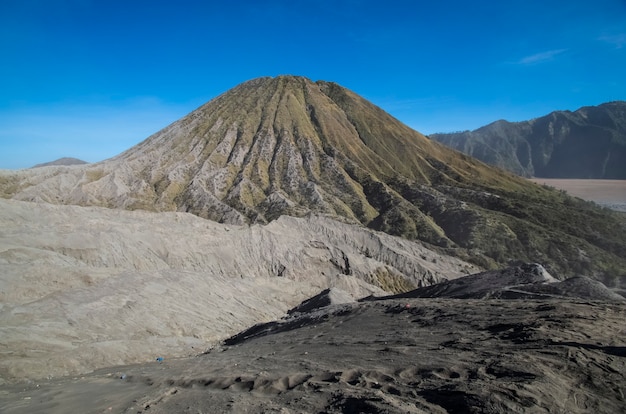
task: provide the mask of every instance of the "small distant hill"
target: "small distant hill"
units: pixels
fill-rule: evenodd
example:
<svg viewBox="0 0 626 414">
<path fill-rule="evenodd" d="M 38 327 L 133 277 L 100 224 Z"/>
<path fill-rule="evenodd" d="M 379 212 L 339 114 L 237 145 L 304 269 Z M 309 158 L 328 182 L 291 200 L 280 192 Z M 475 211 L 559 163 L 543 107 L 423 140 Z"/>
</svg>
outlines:
<svg viewBox="0 0 626 414">
<path fill-rule="evenodd" d="M 53 161 L 45 163 L 43 163 L 35 165 L 30 168 L 36 168 L 50 166 L 56 166 L 65 165 L 63 166 L 72 165 L 76 165 L 87 164 L 87 162 L 76 158 L 67 157 L 63 157 Z"/>
<path fill-rule="evenodd" d="M 617 101 L 594 106 L 583 107 L 575 111 L 556 111 L 542 117 L 522 122 L 509 122 L 500 120 L 473 131 L 453 133 L 433 134 L 430 138 L 486 162 L 525 177 L 596 179 L 626 179 L 626 101 Z"/>
</svg>

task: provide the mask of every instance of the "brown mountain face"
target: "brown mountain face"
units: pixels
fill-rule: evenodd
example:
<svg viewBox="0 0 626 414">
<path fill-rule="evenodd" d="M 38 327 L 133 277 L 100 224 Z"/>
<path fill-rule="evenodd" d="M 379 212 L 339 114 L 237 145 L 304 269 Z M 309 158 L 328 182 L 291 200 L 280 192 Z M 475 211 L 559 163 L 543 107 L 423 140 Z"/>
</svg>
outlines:
<svg viewBox="0 0 626 414">
<path fill-rule="evenodd" d="M 314 82 L 302 77 L 284 76 L 273 78 L 259 78 L 237 86 L 115 158 L 87 166 L 49 167 L 0 175 L 0 195 L 24 200 L 162 211 L 186 211 L 208 219 L 230 223 L 266 223 L 283 215 L 303 216 L 313 211 L 410 239 L 418 239 L 488 268 L 518 260 L 541 262 L 557 278 L 582 274 L 598 278 L 613 286 L 621 284 L 626 274 L 626 238 L 623 223 L 617 215 L 493 168 L 424 137 L 354 93 L 332 82 Z"/>
<path fill-rule="evenodd" d="M 473 131 L 443 134 L 432 134 L 431 138 L 488 163 L 526 177 L 598 179 L 626 179 L 626 102 L 617 101 L 595 106 L 583 107 L 574 112 L 566 111 L 555 111 L 545 116 L 528 121 L 518 122 L 497 121 Z"/>
</svg>

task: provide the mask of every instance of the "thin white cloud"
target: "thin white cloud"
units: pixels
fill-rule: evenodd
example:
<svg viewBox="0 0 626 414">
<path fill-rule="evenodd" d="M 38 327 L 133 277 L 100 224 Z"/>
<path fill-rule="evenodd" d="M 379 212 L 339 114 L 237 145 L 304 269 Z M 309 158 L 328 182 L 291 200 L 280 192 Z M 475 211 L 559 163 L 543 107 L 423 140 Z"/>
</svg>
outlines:
<svg viewBox="0 0 626 414">
<path fill-rule="evenodd" d="M 626 46 L 626 33 L 618 33 L 620 34 L 611 35 L 607 35 L 599 37 L 598 40 L 613 45 L 616 49 L 620 49 Z"/>
<path fill-rule="evenodd" d="M 551 50 L 527 56 L 519 60 L 517 63 L 523 65 L 532 65 L 541 63 L 553 60 L 556 56 L 561 54 L 567 51 L 567 49 L 554 49 L 556 50 Z"/>
</svg>

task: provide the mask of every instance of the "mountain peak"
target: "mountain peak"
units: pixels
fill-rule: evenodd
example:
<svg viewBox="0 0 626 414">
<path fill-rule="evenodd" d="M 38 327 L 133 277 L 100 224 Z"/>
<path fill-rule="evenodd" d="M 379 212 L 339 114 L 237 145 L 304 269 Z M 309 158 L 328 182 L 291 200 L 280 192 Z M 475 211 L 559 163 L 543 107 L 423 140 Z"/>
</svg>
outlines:
<svg viewBox="0 0 626 414">
<path fill-rule="evenodd" d="M 555 111 L 543 116 L 527 121 L 515 122 L 497 121 L 470 132 L 430 135 L 433 139 L 480 159 L 485 162 L 527 177 L 534 176 L 543 178 L 626 179 L 626 101 L 614 101 L 595 106 L 584 106 L 575 111 Z"/>
<path fill-rule="evenodd" d="M 253 79 L 230 90 L 118 157 L 119 161 L 135 170 L 149 171 L 149 197 L 155 201 L 159 209 L 182 209 L 214 220 L 236 222 L 267 222 L 282 214 L 301 215 L 311 211 L 339 216 L 368 225 L 376 219 L 385 228 L 380 212 L 394 209 L 392 199 L 401 198 L 384 182 L 395 178 L 424 185 L 454 183 L 460 179 L 478 182 L 488 179 L 500 180 L 480 164 L 449 151 L 399 122 L 379 108 L 336 83 L 321 81 L 314 82 L 304 77 L 287 75 Z M 431 234 L 429 241 L 446 244 L 441 230 L 415 209 L 413 216 L 419 216 Z M 153 169 L 154 160 L 160 160 L 159 169 Z"/>
<path fill-rule="evenodd" d="M 39 164 L 35 165 L 30 168 L 37 168 L 49 166 L 61 166 L 78 165 L 87 164 L 87 162 L 76 158 L 68 157 L 63 157 L 53 161 Z"/>
<path fill-rule="evenodd" d="M 245 82 L 224 93 L 125 152 L 111 159 L 81 168 L 65 169 L 54 174 L 0 179 L 0 194 L 23 199 L 118 208 L 189 212 L 204 218 L 234 224 L 267 223 L 283 215 L 299 216 L 322 214 L 396 235 L 429 243 L 485 267 L 493 267 L 514 260 L 540 262 L 569 276 L 586 265 L 601 275 L 610 273 L 613 278 L 626 263 L 618 254 L 626 243 L 615 220 L 552 192 L 447 148 L 405 125 L 362 97 L 336 83 L 310 80 L 299 76 L 284 75 L 276 77 L 262 77 Z M 601 255 L 601 260 L 588 262 L 580 251 Z M 553 246 L 560 254 L 546 257 L 546 246 Z M 562 239 L 574 237 L 563 252 Z M 606 243 L 594 236 L 601 230 Z M 580 225 L 574 233 L 571 229 L 574 220 Z"/>
</svg>

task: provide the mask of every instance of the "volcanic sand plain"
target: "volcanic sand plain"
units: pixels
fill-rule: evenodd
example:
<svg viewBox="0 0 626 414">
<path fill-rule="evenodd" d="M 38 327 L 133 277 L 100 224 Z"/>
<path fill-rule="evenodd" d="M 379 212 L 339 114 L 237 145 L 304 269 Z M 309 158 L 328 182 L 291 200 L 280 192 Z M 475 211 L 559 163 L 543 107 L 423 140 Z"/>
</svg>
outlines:
<svg viewBox="0 0 626 414">
<path fill-rule="evenodd" d="M 585 200 L 592 201 L 602 206 L 616 210 L 626 212 L 626 180 L 583 179 L 562 179 L 540 178 L 534 178 L 530 180 L 541 185 L 546 185 L 560 190 L 564 190 L 571 195 Z"/>
</svg>

